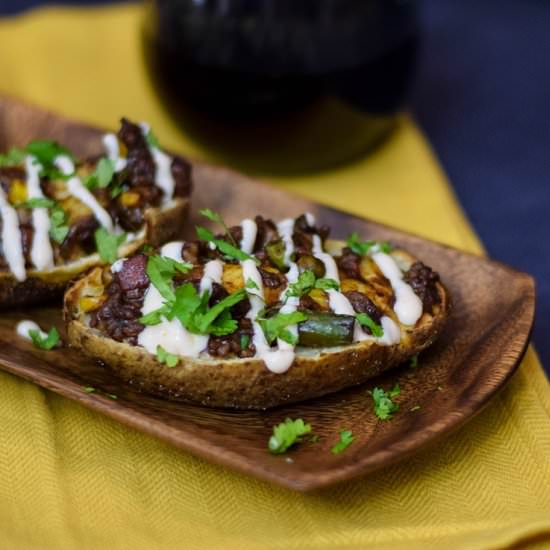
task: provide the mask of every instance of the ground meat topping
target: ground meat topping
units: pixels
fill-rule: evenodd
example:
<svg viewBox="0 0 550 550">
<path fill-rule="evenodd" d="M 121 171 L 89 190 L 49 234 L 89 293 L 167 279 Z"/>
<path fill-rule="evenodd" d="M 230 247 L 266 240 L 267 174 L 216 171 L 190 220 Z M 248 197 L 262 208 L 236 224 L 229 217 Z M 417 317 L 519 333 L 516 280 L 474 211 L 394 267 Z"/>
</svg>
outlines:
<svg viewBox="0 0 550 550">
<path fill-rule="evenodd" d="M 439 274 L 421 262 L 417 261 L 411 267 L 404 276 L 404 281 L 410 285 L 415 293 L 421 299 L 425 312 L 432 313 L 434 305 L 440 303 L 441 299 L 436 284 L 439 280 Z"/>
<path fill-rule="evenodd" d="M 363 293 L 356 291 L 349 291 L 344 293 L 346 297 L 350 302 L 352 306 L 357 313 L 365 313 L 378 324 L 379 324 L 382 317 L 382 313 L 372 301 Z"/>
<path fill-rule="evenodd" d="M 341 257 L 337 259 L 338 266 L 347 276 L 351 278 L 360 280 L 361 278 L 360 269 L 361 257 L 353 252 L 350 248 L 347 247 L 343 249 Z"/>
</svg>

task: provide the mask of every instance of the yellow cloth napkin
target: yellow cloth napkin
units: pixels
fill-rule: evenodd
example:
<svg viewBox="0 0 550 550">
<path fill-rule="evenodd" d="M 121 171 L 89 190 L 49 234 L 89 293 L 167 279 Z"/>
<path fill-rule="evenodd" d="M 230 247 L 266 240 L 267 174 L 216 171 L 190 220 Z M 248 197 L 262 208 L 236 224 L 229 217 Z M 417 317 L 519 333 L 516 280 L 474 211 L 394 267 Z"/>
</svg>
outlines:
<svg viewBox="0 0 550 550">
<path fill-rule="evenodd" d="M 518 373 L 488 407 L 458 432 L 408 460 L 367 477 L 314 494 L 298 494 L 222 469 L 125 427 L 79 405 L 9 375 L 0 372 L 0 547 L 10 549 L 32 550 L 97 549 L 313 549 L 493 549 L 511 547 L 549 548 L 550 536 L 550 400 L 547 382 L 533 350 L 529 350 Z M 121 114 L 150 122 L 166 146 L 206 159 L 211 155 L 181 133 L 161 107 L 147 79 L 140 56 L 139 27 L 141 12 L 138 5 L 90 9 L 50 9 L 0 21 L 0 90 L 104 127 L 115 127 Z M 390 142 L 373 156 L 316 175 L 270 179 L 278 185 L 338 207 L 407 229 L 467 250 L 482 251 L 422 136 L 406 118 Z"/>
</svg>

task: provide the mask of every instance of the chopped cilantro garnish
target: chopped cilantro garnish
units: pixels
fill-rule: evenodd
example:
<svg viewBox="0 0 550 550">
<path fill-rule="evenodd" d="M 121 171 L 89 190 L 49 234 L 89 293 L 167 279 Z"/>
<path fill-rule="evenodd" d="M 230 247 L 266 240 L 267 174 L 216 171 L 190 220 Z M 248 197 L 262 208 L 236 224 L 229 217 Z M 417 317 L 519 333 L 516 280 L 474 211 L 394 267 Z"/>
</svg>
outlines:
<svg viewBox="0 0 550 550">
<path fill-rule="evenodd" d="M 145 135 L 145 139 L 148 144 L 152 147 L 159 149 L 160 149 L 160 144 L 158 139 L 151 129 L 149 129 L 147 133 Z"/>
<path fill-rule="evenodd" d="M 310 270 L 306 270 L 300 274 L 296 282 L 290 284 L 285 294 L 286 297 L 300 297 L 308 293 L 313 289 L 327 290 L 332 289 L 339 290 L 339 285 L 336 280 L 329 278 L 322 278 L 316 279 L 314 272 Z"/>
<path fill-rule="evenodd" d="M 117 400 L 118 398 L 118 396 L 114 394 L 111 394 L 107 393 L 104 395 L 113 400 Z"/>
<path fill-rule="evenodd" d="M 268 447 L 271 453 L 278 454 L 284 453 L 293 445 L 301 441 L 302 436 L 311 433 L 312 429 L 310 424 L 306 424 L 302 419 L 293 420 L 288 417 L 286 420 L 273 428 L 273 435 L 269 438 Z"/>
<path fill-rule="evenodd" d="M 300 297 L 310 291 L 314 287 L 316 278 L 312 270 L 307 270 L 300 273 L 296 282 L 289 284 L 286 293 L 286 297 Z"/>
<path fill-rule="evenodd" d="M 113 199 L 119 196 L 124 190 L 124 185 L 120 183 L 117 183 L 111 187 L 110 195 Z"/>
<path fill-rule="evenodd" d="M 177 356 L 166 351 L 162 346 L 158 345 L 156 349 L 157 358 L 160 363 L 166 364 L 167 367 L 172 368 L 178 364 L 179 360 L 178 356 Z"/>
<path fill-rule="evenodd" d="M 82 388 L 85 393 L 92 393 L 96 391 L 96 388 L 89 386 L 84 386 Z"/>
<path fill-rule="evenodd" d="M 118 257 L 118 248 L 126 239 L 126 234 L 124 233 L 117 235 L 109 232 L 104 228 L 102 227 L 97 229 L 94 235 L 97 249 L 100 256 L 103 261 L 109 263 L 114 263 Z"/>
<path fill-rule="evenodd" d="M 140 318 L 141 324 L 152 325 L 160 323 L 162 315 L 170 320 L 176 318 L 181 322 L 183 326 L 191 332 L 197 334 L 210 334 L 221 336 L 233 333 L 238 327 L 237 321 L 231 318 L 229 309 L 246 297 L 245 289 L 241 289 L 231 294 L 210 308 L 208 306 L 209 295 L 206 291 L 201 297 L 191 283 L 184 283 L 174 291 L 164 280 L 163 282 L 167 284 L 166 288 L 162 287 L 164 293 L 168 289 L 173 294 L 162 307 Z"/>
<path fill-rule="evenodd" d="M 52 240 L 58 243 L 62 243 L 66 237 L 69 231 L 69 227 L 66 225 L 67 217 L 65 212 L 60 206 L 55 206 L 50 213 L 50 225 L 49 234 Z"/>
<path fill-rule="evenodd" d="M 9 150 L 6 154 L 0 154 L 0 166 L 14 166 L 22 164 L 24 161 L 26 154 L 24 150 L 14 147 Z"/>
<path fill-rule="evenodd" d="M 410 412 L 414 412 L 421 409 L 420 405 L 417 405 L 413 406 L 410 410 Z"/>
<path fill-rule="evenodd" d="M 188 272 L 192 268 L 191 264 L 176 261 L 174 259 L 158 255 L 153 255 L 148 257 L 146 269 L 146 272 L 151 282 L 157 289 L 166 301 L 174 301 L 175 295 L 172 286 L 172 279 L 177 271 L 184 274 Z"/>
<path fill-rule="evenodd" d="M 410 363 L 410 367 L 414 369 L 415 368 L 418 366 L 418 354 L 417 354 L 412 357 L 411 356 Z"/>
<path fill-rule="evenodd" d="M 340 439 L 331 449 L 332 454 L 338 454 L 342 452 L 353 442 L 354 438 L 351 430 L 345 430 L 340 432 Z"/>
<path fill-rule="evenodd" d="M 334 279 L 330 278 L 320 278 L 316 280 L 315 284 L 315 288 L 323 290 L 328 290 L 330 289 L 339 290 L 340 286 L 338 282 Z"/>
<path fill-rule="evenodd" d="M 247 349 L 249 346 L 251 341 L 251 337 L 247 334 L 242 334 L 240 338 L 240 346 L 242 350 Z"/>
<path fill-rule="evenodd" d="M 364 313 L 360 313 L 356 315 L 357 321 L 363 326 L 365 326 L 369 328 L 373 336 L 378 337 L 382 337 L 384 333 L 382 326 L 376 323 L 368 314 Z"/>
<path fill-rule="evenodd" d="M 292 345 L 296 344 L 299 338 L 287 328 L 290 326 L 295 325 L 307 319 L 307 315 L 304 313 L 299 311 L 295 311 L 291 313 L 279 313 L 271 317 L 258 320 L 268 342 L 271 344 L 278 338 Z"/>
<path fill-rule="evenodd" d="M 372 248 L 376 247 L 377 251 L 385 253 L 391 252 L 392 248 L 388 242 L 382 241 L 381 242 L 377 241 L 367 240 L 369 241 L 361 241 L 359 235 L 355 232 L 348 236 L 346 243 L 349 248 L 356 254 L 363 256 L 369 253 Z"/>
<path fill-rule="evenodd" d="M 83 182 L 88 189 L 101 188 L 107 187 L 112 181 L 115 170 L 115 162 L 111 159 L 105 158 L 101 158 L 97 164 L 94 171 L 83 179 Z"/>
<path fill-rule="evenodd" d="M 32 329 L 28 331 L 28 333 L 34 345 L 40 349 L 49 350 L 53 348 L 59 343 L 60 339 L 59 333 L 55 327 L 52 327 L 46 336 L 42 336 L 41 331 Z"/>
<path fill-rule="evenodd" d="M 260 263 L 258 259 L 246 253 L 245 252 L 222 239 L 217 239 L 212 232 L 202 227 L 196 227 L 196 233 L 200 239 L 214 244 L 219 249 L 222 254 L 231 259 L 235 259 L 241 261 L 251 259 L 258 263 Z"/>
<path fill-rule="evenodd" d="M 72 155 L 69 150 L 53 141 L 47 140 L 36 140 L 31 142 L 26 146 L 25 151 L 29 154 L 35 157 L 42 167 L 40 174 L 41 177 L 47 177 L 51 179 L 68 179 L 71 175 L 63 174 L 54 164 L 55 158 L 61 155 L 66 156 L 73 159 Z"/>
<path fill-rule="evenodd" d="M 246 289 L 259 289 L 258 285 L 251 279 L 249 279 L 251 278 L 247 279 L 245 286 Z"/>
<path fill-rule="evenodd" d="M 20 205 L 21 207 L 30 209 L 39 208 L 53 208 L 56 204 L 55 200 L 44 197 L 34 197 L 29 199 Z"/>
<path fill-rule="evenodd" d="M 213 222 L 220 224 L 223 228 L 226 234 L 230 240 L 233 244 L 233 245 L 237 247 L 237 244 L 234 238 L 225 222 L 221 216 L 221 215 L 211 210 L 211 209 L 206 208 L 199 210 L 200 214 L 208 219 Z"/>
<path fill-rule="evenodd" d="M 393 402 L 392 398 L 400 395 L 400 388 L 397 383 L 392 389 L 387 392 L 380 388 L 376 387 L 373 389 L 371 394 L 374 402 L 374 411 L 377 417 L 382 420 L 392 420 L 393 414 L 399 410 L 399 405 Z"/>
</svg>

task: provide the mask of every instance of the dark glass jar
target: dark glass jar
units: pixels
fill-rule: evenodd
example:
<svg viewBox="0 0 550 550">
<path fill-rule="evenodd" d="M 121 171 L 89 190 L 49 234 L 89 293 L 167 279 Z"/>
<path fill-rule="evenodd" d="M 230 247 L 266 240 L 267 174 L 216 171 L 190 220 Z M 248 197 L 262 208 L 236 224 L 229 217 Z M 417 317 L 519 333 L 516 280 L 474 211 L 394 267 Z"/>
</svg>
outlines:
<svg viewBox="0 0 550 550">
<path fill-rule="evenodd" d="M 414 66 L 417 41 L 416 4 L 413 0 L 149 0 L 144 27 L 145 54 L 156 87 L 170 111 L 193 137 L 203 142 L 214 151 L 236 162 L 269 170 L 289 170 L 317 167 L 346 159 L 370 148 L 391 130 L 406 99 Z"/>
</svg>

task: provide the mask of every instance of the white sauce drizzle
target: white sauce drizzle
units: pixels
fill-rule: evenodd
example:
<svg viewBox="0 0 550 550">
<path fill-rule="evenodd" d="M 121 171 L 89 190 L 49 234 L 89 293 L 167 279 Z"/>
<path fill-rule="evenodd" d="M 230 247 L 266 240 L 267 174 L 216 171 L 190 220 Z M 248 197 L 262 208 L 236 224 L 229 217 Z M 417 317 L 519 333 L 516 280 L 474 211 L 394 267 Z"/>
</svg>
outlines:
<svg viewBox="0 0 550 550">
<path fill-rule="evenodd" d="M 32 219 L 34 232 L 31 250 L 31 260 L 36 269 L 41 270 L 51 269 L 54 265 L 53 251 L 49 237 L 50 221 L 47 208 L 32 208 Z M 39 174 L 42 168 L 34 156 L 26 156 L 25 163 L 27 190 L 28 199 L 38 199 L 45 198 L 40 185 L 40 178 Z"/>
<path fill-rule="evenodd" d="M 36 330 L 42 338 L 46 338 L 47 334 L 41 330 L 40 326 L 35 322 L 31 320 L 22 320 L 17 324 L 16 329 L 16 333 L 20 336 L 31 341 L 32 339 L 29 333 L 32 330 Z"/>
<path fill-rule="evenodd" d="M 381 252 L 377 252 L 371 257 L 385 277 L 389 280 L 395 295 L 395 299 L 394 310 L 400 322 L 406 325 L 414 325 L 422 315 L 423 309 L 423 305 L 420 299 L 414 292 L 411 286 L 403 281 L 403 274 L 395 261 L 390 255 Z"/>
<path fill-rule="evenodd" d="M 138 336 L 138 344 L 144 347 L 149 353 L 156 354 L 159 344 L 168 352 L 180 356 L 197 357 L 207 347 L 209 335 L 194 334 L 186 330 L 178 319 L 168 320 L 163 317 L 159 324 L 147 326 Z M 164 299 L 152 283 L 146 291 L 144 302 L 141 311 L 143 316 L 159 308 L 164 304 Z M 171 242 L 162 247 L 160 255 L 182 262 L 181 255 L 182 242 Z"/>
<path fill-rule="evenodd" d="M 383 333 L 382 337 L 376 337 L 366 334 L 359 322 L 355 321 L 353 340 L 356 342 L 368 340 L 372 340 L 382 345 L 392 345 L 400 342 L 400 328 L 390 317 L 384 316 L 381 319 L 381 325 L 383 329 Z M 325 277 L 340 281 L 337 265 L 333 257 L 322 250 L 322 243 L 319 235 L 313 235 L 313 244 L 312 251 L 315 257 L 322 261 L 325 267 Z M 344 294 L 334 289 L 328 289 L 329 304 L 334 313 L 340 315 L 351 315 L 355 317 L 356 313 L 352 305 Z M 307 217 L 309 226 L 313 225 Z"/>
<path fill-rule="evenodd" d="M 202 295 L 205 291 L 211 294 L 212 288 L 213 283 L 221 284 L 223 275 L 223 261 L 215 259 L 208 262 L 204 265 L 203 275 L 200 282 L 200 294 Z"/>
<path fill-rule="evenodd" d="M 126 167 L 127 161 L 126 159 L 120 156 L 119 144 L 116 135 L 112 133 L 108 133 L 103 136 L 102 140 L 107 156 L 110 160 L 114 162 L 114 166 L 115 172 L 120 172 Z"/>
<path fill-rule="evenodd" d="M 171 171 L 172 159 L 171 157 L 156 147 L 148 143 L 148 147 L 155 164 L 155 185 L 163 191 L 164 195 L 164 201 L 166 202 L 171 200 L 174 194 L 175 182 Z M 139 125 L 144 136 L 146 136 L 150 129 L 149 125 L 143 122 Z"/>
<path fill-rule="evenodd" d="M 7 201 L 4 191 L 0 187 L 0 214 L 2 221 L 2 232 L 1 236 L 2 240 L 3 252 L 11 272 L 18 281 L 22 281 L 26 280 L 25 260 L 22 247 L 22 238 L 19 224 L 19 220 L 15 209 Z"/>
<path fill-rule="evenodd" d="M 249 219 L 245 219 L 241 221 L 242 234 L 242 238 L 240 243 L 240 247 L 245 253 L 250 254 L 252 253 L 256 239 L 257 233 L 257 224 L 253 220 Z"/>
<path fill-rule="evenodd" d="M 121 271 L 123 267 L 123 265 L 126 260 L 126 258 L 122 258 L 117 260 L 111 265 L 110 271 L 113 273 L 117 273 Z"/>
<path fill-rule="evenodd" d="M 82 183 L 79 177 L 73 175 L 67 182 L 67 188 L 69 193 L 86 205 L 93 213 L 98 222 L 106 229 L 110 232 L 114 231 L 113 221 L 108 213 L 99 203 L 94 196 Z M 65 155 L 60 155 L 54 159 L 54 163 L 64 175 L 69 175 L 74 174 L 74 165 L 70 158 Z"/>
</svg>

